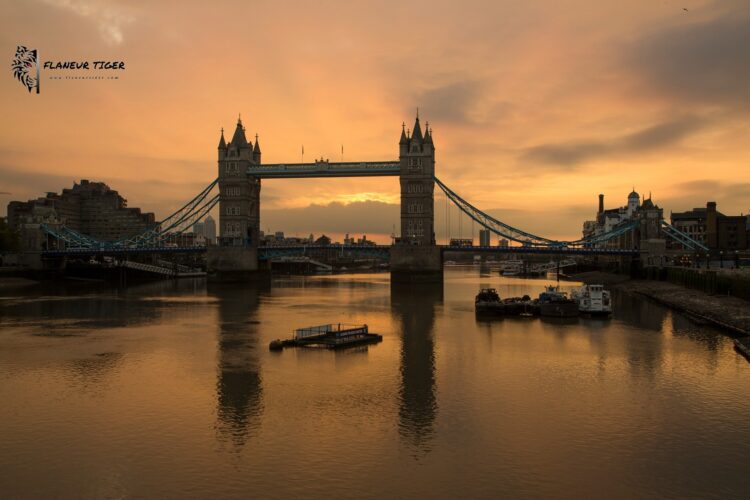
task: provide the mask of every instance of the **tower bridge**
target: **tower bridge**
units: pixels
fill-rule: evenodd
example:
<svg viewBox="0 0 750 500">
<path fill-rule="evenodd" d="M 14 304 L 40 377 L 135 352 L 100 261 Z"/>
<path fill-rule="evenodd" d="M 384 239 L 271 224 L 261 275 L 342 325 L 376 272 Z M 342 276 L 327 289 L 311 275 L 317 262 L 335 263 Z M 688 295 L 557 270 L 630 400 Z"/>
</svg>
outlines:
<svg viewBox="0 0 750 500">
<path fill-rule="evenodd" d="M 245 127 L 239 118 L 230 141 L 226 141 L 222 128 L 218 146 L 217 178 L 185 205 L 152 228 L 132 237 L 112 242 L 100 241 L 59 224 L 39 224 L 43 236 L 53 243 L 45 246 L 44 255 L 57 258 L 73 255 L 124 255 L 146 253 L 206 252 L 209 278 L 220 281 L 249 280 L 262 273 L 270 259 L 304 253 L 306 247 L 259 247 L 261 189 L 263 179 L 390 176 L 399 178 L 401 206 L 400 213 L 400 235 L 391 246 L 361 247 L 363 251 L 389 256 L 393 281 L 432 281 L 442 279 L 442 254 L 446 251 L 556 254 L 561 255 L 604 255 L 626 257 L 638 256 L 661 259 L 665 253 L 664 238 L 673 238 L 687 251 L 706 252 L 706 247 L 665 222 L 659 209 L 652 205 L 639 212 L 638 218 L 631 218 L 603 232 L 572 241 L 559 241 L 535 235 L 504 222 L 475 207 L 436 177 L 435 148 L 432 131 L 427 124 L 423 130 L 418 114 L 410 133 L 403 124 L 398 145 L 398 159 L 369 161 L 331 162 L 322 159 L 311 162 L 263 164 L 258 136 L 248 142 Z M 436 244 L 434 222 L 435 209 L 434 198 L 436 186 L 444 193 L 447 201 L 480 226 L 501 237 L 520 244 L 506 248 L 492 247 L 455 247 Z M 207 215 L 216 206 L 220 207 L 218 245 L 199 248 L 182 248 L 177 243 L 182 234 Z M 218 194 L 212 194 L 218 186 Z"/>
<path fill-rule="evenodd" d="M 309 163 L 290 163 L 262 164 L 259 140 L 256 134 L 255 143 L 248 141 L 241 118 L 237 123 L 231 140 L 227 143 L 222 130 L 218 146 L 218 177 L 220 218 L 218 247 L 208 249 L 207 263 L 210 276 L 218 280 L 247 279 L 259 271 L 260 210 L 262 179 L 346 177 L 399 176 L 401 199 L 401 235 L 391 250 L 391 270 L 394 281 L 440 279 L 442 275 L 441 251 L 436 244 L 434 227 L 435 149 L 430 128 L 427 124 L 423 131 L 418 114 L 410 134 L 402 124 L 398 160 L 378 161 L 332 162 L 320 160 Z"/>
</svg>

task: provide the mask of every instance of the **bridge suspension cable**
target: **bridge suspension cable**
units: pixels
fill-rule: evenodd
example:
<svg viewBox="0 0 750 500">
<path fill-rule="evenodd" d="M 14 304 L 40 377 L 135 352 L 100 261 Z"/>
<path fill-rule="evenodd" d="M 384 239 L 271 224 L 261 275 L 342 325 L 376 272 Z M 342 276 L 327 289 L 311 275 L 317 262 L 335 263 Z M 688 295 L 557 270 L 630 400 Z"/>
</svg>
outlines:
<svg viewBox="0 0 750 500">
<path fill-rule="evenodd" d="M 207 186 L 186 204 L 150 229 L 130 237 L 115 241 L 103 241 L 80 233 L 65 226 L 54 229 L 45 223 L 39 226 L 47 235 L 65 243 L 65 247 L 74 248 L 103 249 L 112 248 L 116 249 L 131 248 L 156 247 L 181 234 L 189 229 L 208 214 L 219 201 L 219 194 L 209 197 L 210 193 L 218 183 L 218 178 Z"/>
<path fill-rule="evenodd" d="M 680 231 L 670 224 L 663 220 L 661 221 L 662 231 L 673 239 L 681 244 L 685 247 L 692 250 L 708 252 L 709 248 L 686 234 Z"/>
<path fill-rule="evenodd" d="M 171 224 L 174 218 L 178 217 L 185 212 L 192 210 L 205 199 L 208 194 L 218 183 L 219 179 L 218 178 L 213 181 L 191 200 L 178 210 L 160 222 L 160 225 Z"/>
<path fill-rule="evenodd" d="M 203 213 L 203 217 L 209 212 L 204 209 L 209 203 L 212 208 L 218 201 L 219 194 L 206 201 L 208 195 L 218 183 L 218 177 L 207 186 L 197 195 L 182 207 L 170 215 L 159 223 L 153 228 L 128 238 L 113 243 L 117 246 L 154 246 L 154 244 L 165 239 L 170 235 L 180 234 L 188 229 L 198 221 L 194 216 L 197 213 Z M 183 224 L 192 220 L 189 225 Z"/>
<path fill-rule="evenodd" d="M 550 246 L 562 244 L 560 242 L 538 236 L 513 227 L 500 221 L 476 208 L 453 191 L 436 177 L 435 182 L 450 200 L 455 205 L 464 213 L 487 229 L 510 240 L 518 242 L 526 245 Z"/>
<path fill-rule="evenodd" d="M 459 214 L 464 213 L 483 227 L 498 235 L 526 246 L 553 247 L 588 246 L 603 243 L 633 230 L 639 225 L 639 221 L 632 221 L 618 226 L 610 231 L 592 236 L 571 241 L 562 241 L 554 240 L 535 235 L 509 225 L 476 208 L 435 177 L 435 182 L 445 194 L 448 199 L 460 209 Z"/>
</svg>

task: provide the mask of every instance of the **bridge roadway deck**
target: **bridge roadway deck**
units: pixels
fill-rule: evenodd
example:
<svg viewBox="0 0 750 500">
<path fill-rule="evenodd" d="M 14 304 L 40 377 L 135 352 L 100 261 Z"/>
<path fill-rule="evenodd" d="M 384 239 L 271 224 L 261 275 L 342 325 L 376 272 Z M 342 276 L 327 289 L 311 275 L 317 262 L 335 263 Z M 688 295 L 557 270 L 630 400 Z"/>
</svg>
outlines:
<svg viewBox="0 0 750 500">
<path fill-rule="evenodd" d="M 574 247 L 551 247 L 517 246 L 502 247 L 494 246 L 482 246 L 464 247 L 444 245 L 439 245 L 444 251 L 478 253 L 506 253 L 529 254 L 581 255 L 638 255 L 640 250 L 632 249 L 606 248 Z"/>
<path fill-rule="evenodd" d="M 142 247 L 126 248 L 122 247 L 100 248 L 70 248 L 62 250 L 48 250 L 40 252 L 43 257 L 89 256 L 118 256 L 142 254 L 165 254 L 188 253 L 202 253 L 206 251 L 206 246 L 196 246 L 192 247 Z"/>
<path fill-rule="evenodd" d="M 438 245 L 443 252 L 486 253 L 540 254 L 561 255 L 638 255 L 640 251 L 632 249 L 602 248 L 576 248 L 532 247 L 514 246 L 505 248 L 494 246 L 476 246 L 470 247 L 460 246 Z M 201 253 L 207 251 L 205 246 L 193 247 L 147 247 L 125 248 L 121 247 L 105 248 L 71 248 L 63 250 L 50 250 L 40 252 L 45 257 L 84 256 L 97 256 L 101 255 L 116 256 L 133 254 Z M 383 252 L 388 252 L 392 245 L 356 246 L 335 245 L 315 246 L 293 245 L 295 246 L 279 246 L 259 247 L 259 256 L 267 258 L 267 254 L 285 255 L 302 254 L 306 251 L 334 250 L 341 251 L 360 251 L 364 253 Z"/>
<path fill-rule="evenodd" d="M 563 248 L 545 247 L 533 247 L 515 246 L 511 247 L 483 246 L 474 246 L 470 247 L 462 246 L 437 245 L 444 252 L 491 253 L 545 254 L 566 255 L 638 255 L 640 251 L 633 249 L 565 247 Z M 392 245 L 358 246 L 346 246 L 340 245 L 318 246 L 285 246 L 263 247 L 258 248 L 260 252 L 277 250 L 290 252 L 295 251 L 303 251 L 307 249 L 334 249 L 355 250 L 359 249 L 366 250 L 389 250 Z"/>
<path fill-rule="evenodd" d="M 265 164 L 248 168 L 246 173 L 251 176 L 261 178 L 304 178 L 327 177 L 359 177 L 382 176 L 398 176 L 400 172 L 400 161 L 338 162 L 318 161 L 310 163 Z"/>
</svg>

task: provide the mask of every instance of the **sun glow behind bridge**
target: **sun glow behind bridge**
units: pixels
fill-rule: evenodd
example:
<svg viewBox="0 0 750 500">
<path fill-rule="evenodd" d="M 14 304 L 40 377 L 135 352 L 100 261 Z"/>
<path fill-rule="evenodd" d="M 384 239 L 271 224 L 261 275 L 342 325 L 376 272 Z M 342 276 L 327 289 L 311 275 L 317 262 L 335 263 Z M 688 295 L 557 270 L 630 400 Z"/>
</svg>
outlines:
<svg viewBox="0 0 750 500">
<path fill-rule="evenodd" d="M 400 204 L 400 199 L 398 193 L 366 192 L 362 192 L 358 193 L 346 193 L 338 195 L 331 201 L 346 204 L 361 202 L 377 202 L 391 204 Z"/>
</svg>

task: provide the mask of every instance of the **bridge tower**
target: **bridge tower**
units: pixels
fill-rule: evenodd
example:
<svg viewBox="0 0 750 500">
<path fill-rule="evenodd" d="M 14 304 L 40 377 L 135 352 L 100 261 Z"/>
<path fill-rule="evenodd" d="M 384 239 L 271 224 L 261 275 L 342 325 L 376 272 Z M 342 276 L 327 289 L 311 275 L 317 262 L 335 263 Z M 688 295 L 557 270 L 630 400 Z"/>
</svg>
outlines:
<svg viewBox="0 0 750 500">
<path fill-rule="evenodd" d="M 423 134 L 418 112 L 411 135 L 405 130 L 403 124 L 399 147 L 401 202 L 401 235 L 391 250 L 391 272 L 392 280 L 397 282 L 410 281 L 442 281 L 442 258 L 440 249 L 436 245 L 434 229 L 434 199 L 435 149 L 431 130 L 427 123 Z"/>
<path fill-rule="evenodd" d="M 237 124 L 231 140 L 227 145 L 222 131 L 218 147 L 218 171 L 220 199 L 219 204 L 219 231 L 218 246 L 209 249 L 207 256 L 208 278 L 220 281 L 244 281 L 255 275 L 258 270 L 258 249 L 260 226 L 260 214 L 259 210 L 261 184 L 260 179 L 247 174 L 250 166 L 260 164 L 261 154 L 257 134 L 255 144 L 247 139 L 242 121 L 238 118 Z"/>
<path fill-rule="evenodd" d="M 401 201 L 401 242 L 406 244 L 426 246 L 435 245 L 434 226 L 434 202 L 433 198 L 435 166 L 435 149 L 428 123 L 423 136 L 418 114 L 411 135 L 407 135 L 402 126 L 402 132 L 399 146 Z"/>
</svg>

